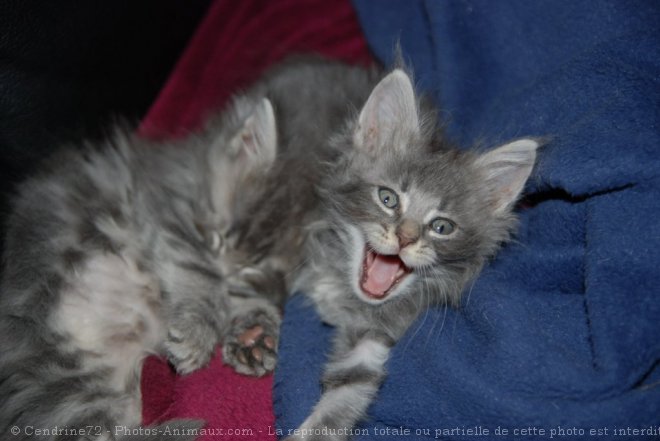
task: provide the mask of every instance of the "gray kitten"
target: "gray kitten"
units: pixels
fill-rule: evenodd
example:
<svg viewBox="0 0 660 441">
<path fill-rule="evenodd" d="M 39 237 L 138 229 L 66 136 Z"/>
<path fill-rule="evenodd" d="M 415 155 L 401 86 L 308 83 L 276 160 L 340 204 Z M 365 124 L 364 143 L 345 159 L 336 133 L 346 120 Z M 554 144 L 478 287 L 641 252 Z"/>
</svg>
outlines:
<svg viewBox="0 0 660 441">
<path fill-rule="evenodd" d="M 20 189 L 8 226 L 0 301 L 0 434 L 15 426 L 92 428 L 91 439 L 113 439 L 113 426 L 136 426 L 141 421 L 140 374 L 143 357 L 153 353 L 166 354 L 179 373 L 185 374 L 205 365 L 221 341 L 224 361 L 243 374 L 262 375 L 274 369 L 281 307 L 302 259 L 302 249 L 309 226 L 317 223 L 320 213 L 315 187 L 343 151 L 325 142 L 343 126 L 347 112 L 365 100 L 376 79 L 376 73 L 318 60 L 288 62 L 272 70 L 228 111 L 211 121 L 205 131 L 170 145 L 155 145 L 119 130 L 110 140 L 82 151 L 66 150 L 44 165 L 43 172 L 26 182 Z M 33 439 L 23 432 L 14 439 Z"/>
<path fill-rule="evenodd" d="M 333 348 L 322 377 L 323 393 L 311 414 L 287 440 L 347 439 L 346 432 L 364 417 L 386 374 L 384 366 L 390 351 L 423 309 L 433 305 L 457 304 L 467 283 L 475 277 L 484 264 L 509 237 L 516 223 L 512 208 L 532 170 L 538 144 L 532 139 L 520 139 L 483 154 L 454 150 L 439 136 L 433 112 L 421 110 L 408 75 L 398 68 L 378 83 L 357 116 L 332 138 L 332 145 L 343 152 L 320 185 L 319 194 L 325 208 L 323 218 L 309 238 L 307 255 L 310 261 L 302 271 L 296 286 L 310 296 L 323 320 L 336 328 Z"/>
<path fill-rule="evenodd" d="M 224 360 L 240 372 L 259 376 L 274 368 L 280 318 L 278 309 L 294 282 L 310 293 L 325 320 L 339 328 L 336 347 L 323 382 L 327 392 L 303 428 L 352 426 L 364 413 L 384 376 L 382 366 L 389 350 L 424 306 L 458 299 L 463 286 L 508 235 L 514 219 L 509 211 L 532 167 L 536 143 L 523 139 L 481 156 L 446 150 L 432 124 L 433 112 L 420 113 L 408 76 L 397 70 L 378 83 L 379 73 L 318 60 L 287 62 L 272 71 L 203 133 L 171 146 L 151 146 L 135 137 L 119 134 L 98 151 L 62 153 L 43 173 L 24 184 L 9 223 L 0 304 L 0 433 L 15 425 L 109 428 L 140 423 L 139 375 L 142 358 L 149 353 L 166 353 L 181 374 L 205 365 L 221 340 Z"/>
<path fill-rule="evenodd" d="M 168 145 L 155 145 L 120 130 L 101 145 L 63 151 L 45 164 L 42 172 L 21 185 L 8 225 L 0 298 L 0 431 L 5 437 L 14 426 L 20 429 L 14 440 L 41 439 L 124 439 L 121 427 L 136 427 L 141 421 L 140 371 L 143 359 L 150 354 L 165 354 L 181 374 L 205 365 L 222 339 L 227 360 L 239 371 L 259 376 L 274 367 L 277 332 L 268 333 L 268 328 L 278 329 L 279 317 L 275 300 L 252 298 L 253 284 L 267 277 L 254 265 L 255 257 L 236 245 L 237 233 L 232 228 L 251 215 L 250 208 L 260 198 L 267 174 L 275 162 L 277 137 L 273 110 L 270 101 L 240 99 L 202 133 Z M 163 439 L 193 439 L 197 422 L 183 421 L 171 424 L 169 433 L 178 429 L 183 436 Z M 39 435 L 37 429 L 67 428 L 67 432 Z M 156 434 L 140 437 L 125 435 L 127 439 L 162 439 Z M 248 363 L 246 352 L 261 363 Z"/>
</svg>

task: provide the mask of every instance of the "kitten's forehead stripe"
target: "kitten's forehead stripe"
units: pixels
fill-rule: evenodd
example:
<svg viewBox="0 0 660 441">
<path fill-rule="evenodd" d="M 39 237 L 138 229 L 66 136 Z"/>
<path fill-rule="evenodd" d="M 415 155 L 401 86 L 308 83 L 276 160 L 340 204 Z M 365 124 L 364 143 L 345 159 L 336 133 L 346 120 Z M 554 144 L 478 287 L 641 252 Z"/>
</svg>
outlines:
<svg viewBox="0 0 660 441">
<path fill-rule="evenodd" d="M 408 191 L 410 183 L 410 180 L 409 175 L 407 172 L 403 177 L 401 185 L 401 190 L 405 192 Z"/>
</svg>

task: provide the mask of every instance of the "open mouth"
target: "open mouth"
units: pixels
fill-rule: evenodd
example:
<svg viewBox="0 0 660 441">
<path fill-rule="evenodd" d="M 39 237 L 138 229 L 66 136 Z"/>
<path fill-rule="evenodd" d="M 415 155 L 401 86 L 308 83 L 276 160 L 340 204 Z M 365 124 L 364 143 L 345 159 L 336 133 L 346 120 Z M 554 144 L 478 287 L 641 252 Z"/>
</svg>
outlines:
<svg viewBox="0 0 660 441">
<path fill-rule="evenodd" d="M 385 255 L 379 254 L 367 246 L 363 258 L 360 286 L 365 295 L 374 299 L 381 300 L 387 297 L 387 296 L 412 270 L 405 265 L 398 255 Z"/>
</svg>

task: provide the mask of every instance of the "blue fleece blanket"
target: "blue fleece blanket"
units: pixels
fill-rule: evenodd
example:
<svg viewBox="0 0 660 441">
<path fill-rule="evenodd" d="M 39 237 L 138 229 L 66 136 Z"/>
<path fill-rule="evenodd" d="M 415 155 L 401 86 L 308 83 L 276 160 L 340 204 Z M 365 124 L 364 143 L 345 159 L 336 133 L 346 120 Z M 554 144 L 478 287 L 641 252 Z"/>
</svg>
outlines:
<svg viewBox="0 0 660 441">
<path fill-rule="evenodd" d="M 413 326 L 405 339 L 397 345 L 387 366 L 389 375 L 369 413 L 371 419 L 362 425 L 370 434 L 356 439 L 540 439 L 547 438 L 576 439 L 621 438 L 622 432 L 637 440 L 660 434 L 660 174 L 660 3 L 652 1 L 602 1 L 550 0 L 546 1 L 436 0 L 378 1 L 354 0 L 362 25 L 375 54 L 389 64 L 397 39 L 415 74 L 419 89 L 430 93 L 441 105 L 450 136 L 466 146 L 485 140 L 490 146 L 521 136 L 551 136 L 528 186 L 517 242 L 505 247 L 474 284 L 459 310 L 432 309 Z M 320 395 L 319 378 L 332 330 L 322 324 L 299 295 L 288 303 L 283 327 L 280 365 L 276 373 L 275 400 L 278 427 L 285 429 L 299 425 Z M 409 430 L 408 435 L 390 435 L 396 430 Z"/>
</svg>

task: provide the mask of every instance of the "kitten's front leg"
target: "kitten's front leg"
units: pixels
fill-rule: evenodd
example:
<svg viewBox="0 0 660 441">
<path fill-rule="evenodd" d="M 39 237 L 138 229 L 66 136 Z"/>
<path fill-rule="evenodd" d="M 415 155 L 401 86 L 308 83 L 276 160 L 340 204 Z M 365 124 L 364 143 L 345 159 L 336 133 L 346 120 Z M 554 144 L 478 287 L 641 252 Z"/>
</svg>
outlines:
<svg viewBox="0 0 660 441">
<path fill-rule="evenodd" d="M 228 280 L 231 315 L 228 327 L 223 336 L 223 360 L 238 372 L 246 375 L 261 376 L 273 371 L 277 360 L 277 349 L 281 319 L 280 311 L 287 291 L 283 273 L 270 265 L 266 259 L 260 266 L 243 268 L 240 272 L 231 276 Z"/>
<path fill-rule="evenodd" d="M 205 366 L 210 360 L 220 339 L 221 333 L 228 320 L 228 303 L 226 283 L 222 277 L 209 271 L 199 271 L 196 266 L 169 266 L 164 284 L 168 295 L 165 314 L 168 332 L 164 345 L 169 360 L 180 374 L 186 374 Z"/>
<path fill-rule="evenodd" d="M 225 316 L 224 313 L 213 313 L 213 307 L 205 307 L 198 303 L 194 304 L 179 303 L 173 307 L 168 320 L 168 334 L 165 343 L 168 358 L 179 374 L 187 374 L 207 365 L 213 355 L 220 336 L 218 315 Z"/>
<path fill-rule="evenodd" d="M 324 390 L 320 400 L 314 408 L 310 416 L 305 420 L 294 434 L 286 438 L 287 441 L 300 440 L 328 440 L 341 441 L 349 438 L 347 433 L 364 417 L 369 406 L 372 402 L 386 374 L 385 365 L 391 348 L 394 343 L 393 339 L 383 334 L 365 330 L 361 331 L 340 331 L 335 341 L 334 353 L 326 366 L 322 381 Z"/>
</svg>

